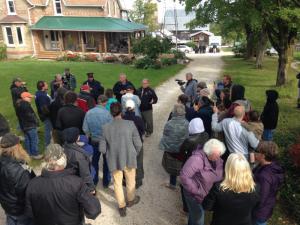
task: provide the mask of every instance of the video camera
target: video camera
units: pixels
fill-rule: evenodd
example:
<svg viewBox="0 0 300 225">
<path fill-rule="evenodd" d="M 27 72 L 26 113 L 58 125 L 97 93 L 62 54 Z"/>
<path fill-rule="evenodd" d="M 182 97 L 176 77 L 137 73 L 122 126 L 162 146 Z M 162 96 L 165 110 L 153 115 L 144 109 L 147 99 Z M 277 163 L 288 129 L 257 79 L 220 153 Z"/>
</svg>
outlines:
<svg viewBox="0 0 300 225">
<path fill-rule="evenodd" d="M 178 85 L 182 86 L 187 82 L 183 82 L 185 81 L 179 79 L 175 79 L 175 81 L 176 81 Z"/>
</svg>

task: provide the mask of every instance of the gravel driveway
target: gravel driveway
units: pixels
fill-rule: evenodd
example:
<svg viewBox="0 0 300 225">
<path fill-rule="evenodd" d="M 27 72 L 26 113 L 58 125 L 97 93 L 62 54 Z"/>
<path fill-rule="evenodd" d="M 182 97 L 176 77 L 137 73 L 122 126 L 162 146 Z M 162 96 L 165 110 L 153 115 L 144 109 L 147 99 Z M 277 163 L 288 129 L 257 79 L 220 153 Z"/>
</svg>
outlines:
<svg viewBox="0 0 300 225">
<path fill-rule="evenodd" d="M 163 186 L 168 182 L 169 176 L 164 170 L 161 165 L 162 153 L 157 147 L 161 137 L 163 128 L 174 103 L 176 102 L 177 96 L 181 93 L 177 84 L 174 80 L 175 78 L 184 79 L 187 72 L 192 72 L 198 81 L 206 81 L 211 89 L 214 80 L 219 78 L 223 64 L 221 58 L 221 54 L 206 54 L 204 55 L 189 55 L 193 60 L 190 64 L 177 75 L 156 88 L 156 92 L 160 101 L 154 107 L 154 134 L 145 140 L 144 145 L 144 164 L 145 174 L 144 185 L 136 193 L 141 196 L 141 202 L 137 205 L 127 210 L 127 217 L 120 218 L 117 208 L 112 185 L 108 190 L 103 190 L 101 186 L 98 188 L 102 190 L 98 193 L 102 207 L 102 214 L 94 221 L 86 221 L 94 225 L 182 225 L 186 224 L 186 218 L 181 211 L 182 206 L 181 203 L 180 189 L 173 191 Z M 5 224 L 3 212 L 0 212 L 0 224 Z"/>
</svg>

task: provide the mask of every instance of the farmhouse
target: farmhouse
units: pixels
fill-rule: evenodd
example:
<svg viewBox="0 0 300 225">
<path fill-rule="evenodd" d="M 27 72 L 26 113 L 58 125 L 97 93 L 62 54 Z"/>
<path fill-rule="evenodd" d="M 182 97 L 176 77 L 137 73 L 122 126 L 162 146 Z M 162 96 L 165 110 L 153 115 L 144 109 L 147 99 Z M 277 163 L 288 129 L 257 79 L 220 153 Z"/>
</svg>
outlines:
<svg viewBox="0 0 300 225">
<path fill-rule="evenodd" d="M 130 53 L 131 38 L 136 38 L 144 35 L 146 27 L 140 24 L 129 22 L 126 17 L 126 13 L 118 0 L 0 0 L 0 23 L 1 29 L 0 34 L 0 38 L 7 46 L 8 58 L 20 58 L 33 55 L 39 58 L 55 58 L 64 51 L 82 52 L 115 53 L 120 53 L 125 54 Z"/>
</svg>

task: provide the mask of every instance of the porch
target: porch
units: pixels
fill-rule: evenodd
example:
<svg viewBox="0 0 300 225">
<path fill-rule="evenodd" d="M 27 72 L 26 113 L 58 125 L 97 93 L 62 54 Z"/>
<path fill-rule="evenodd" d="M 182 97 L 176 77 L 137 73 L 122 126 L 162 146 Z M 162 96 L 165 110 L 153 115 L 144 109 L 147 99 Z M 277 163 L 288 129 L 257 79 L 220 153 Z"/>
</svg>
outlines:
<svg viewBox="0 0 300 225">
<path fill-rule="evenodd" d="M 97 17 L 93 18 L 83 17 L 43 17 L 31 28 L 33 33 L 36 54 L 38 58 L 55 58 L 65 51 L 80 52 L 84 53 L 88 52 L 93 53 L 110 53 L 131 54 L 131 39 L 144 36 L 145 30 L 143 25 L 133 23 L 114 18 Z"/>
</svg>

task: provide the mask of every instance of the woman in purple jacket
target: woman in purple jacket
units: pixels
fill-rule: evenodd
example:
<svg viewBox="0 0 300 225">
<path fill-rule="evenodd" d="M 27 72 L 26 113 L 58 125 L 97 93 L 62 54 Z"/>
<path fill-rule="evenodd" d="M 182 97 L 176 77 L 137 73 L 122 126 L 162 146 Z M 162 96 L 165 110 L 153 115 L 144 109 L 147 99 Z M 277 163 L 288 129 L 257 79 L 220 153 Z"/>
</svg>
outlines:
<svg viewBox="0 0 300 225">
<path fill-rule="evenodd" d="M 181 183 L 184 189 L 183 191 L 189 212 L 188 225 L 204 225 L 204 211 L 202 206 L 202 202 L 205 197 L 208 193 L 215 182 L 221 181 L 223 177 L 223 161 L 220 157 L 226 151 L 224 144 L 216 139 L 211 139 L 204 145 L 203 149 L 198 149 L 194 151 L 192 155 L 187 161 L 181 171 L 180 176 Z"/>
<path fill-rule="evenodd" d="M 276 195 L 280 187 L 284 180 L 284 171 L 282 167 L 278 163 L 276 160 L 277 150 L 278 152 L 278 147 L 275 142 L 267 141 L 262 141 L 259 145 L 257 149 L 258 153 L 255 154 L 256 161 L 259 162 L 259 166 L 255 168 L 253 172 L 254 174 L 254 178 L 256 182 L 260 187 L 260 203 L 254 214 L 256 223 L 256 225 L 266 225 L 268 219 L 272 216 L 272 212 L 276 202 Z"/>
</svg>

